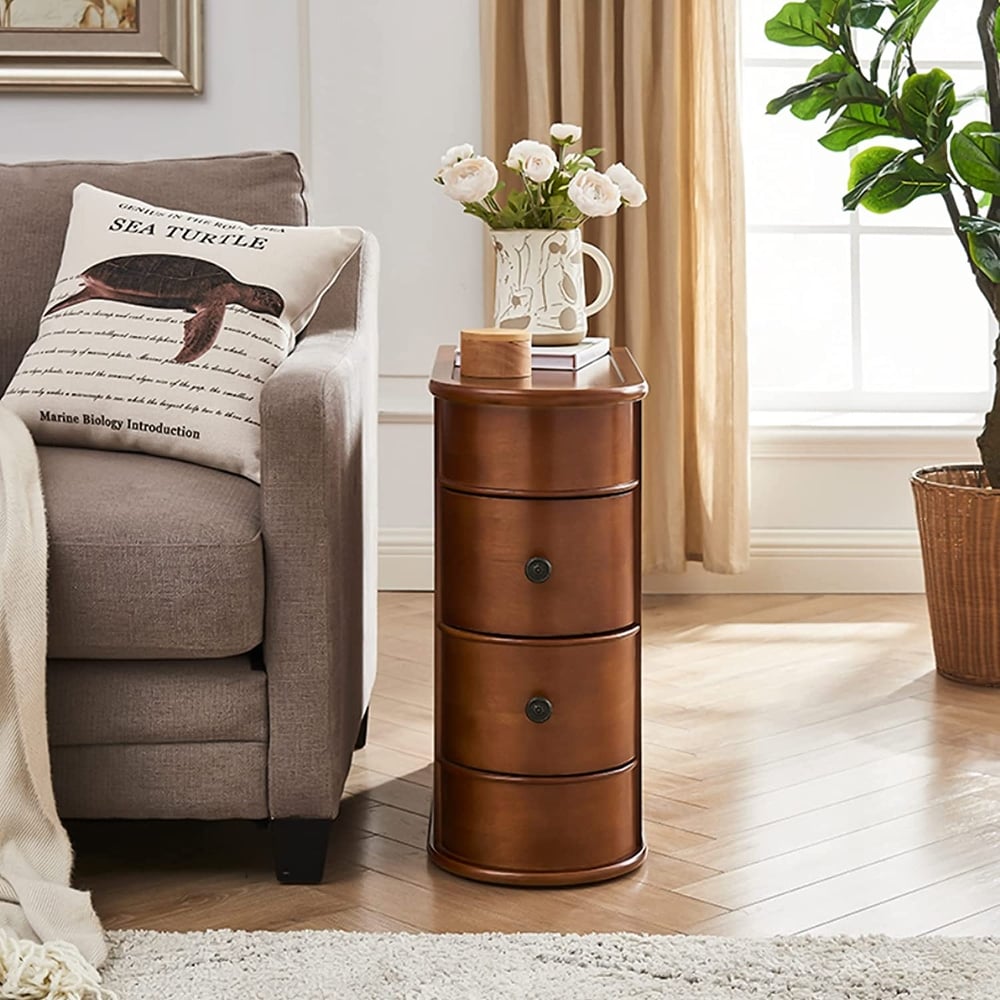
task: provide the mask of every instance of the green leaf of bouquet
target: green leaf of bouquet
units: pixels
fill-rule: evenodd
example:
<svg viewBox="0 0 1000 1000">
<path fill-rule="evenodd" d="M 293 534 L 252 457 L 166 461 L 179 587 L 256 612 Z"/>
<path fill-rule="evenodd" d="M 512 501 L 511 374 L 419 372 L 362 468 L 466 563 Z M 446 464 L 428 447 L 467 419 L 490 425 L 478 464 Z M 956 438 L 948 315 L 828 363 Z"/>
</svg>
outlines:
<svg viewBox="0 0 1000 1000">
<path fill-rule="evenodd" d="M 919 73 L 909 77 L 903 85 L 899 104 L 904 121 L 927 148 L 935 148 L 948 137 L 951 131 L 950 117 L 954 114 L 956 102 L 954 91 L 954 81 L 946 71 L 936 68 L 924 73 Z"/>
<path fill-rule="evenodd" d="M 809 3 L 799 2 L 786 3 L 777 14 L 765 24 L 765 35 L 769 40 L 784 45 L 798 47 L 819 46 L 834 52 L 837 46 L 837 37 L 823 22 L 817 12 Z"/>
<path fill-rule="evenodd" d="M 583 154 L 584 156 L 595 157 L 604 151 L 602 147 L 591 147 L 593 148 L 586 149 Z"/>
<path fill-rule="evenodd" d="M 826 149 L 840 152 L 869 139 L 884 135 L 899 136 L 901 131 L 887 119 L 882 109 L 866 104 L 855 104 L 845 109 L 829 130 L 819 141 Z"/>
<path fill-rule="evenodd" d="M 957 172 L 964 182 L 977 189 L 995 195 L 1000 195 L 1000 133 L 992 132 L 990 124 L 983 122 L 974 122 L 968 124 L 953 136 L 950 145 L 951 158 Z"/>
<path fill-rule="evenodd" d="M 941 192 L 949 187 L 948 179 L 913 159 L 916 150 L 902 151 L 888 147 L 872 147 L 858 154 L 852 161 L 849 184 L 850 189 L 842 201 L 846 210 L 855 209 L 859 204 L 876 214 L 884 214 L 904 207 L 920 196 Z"/>
</svg>

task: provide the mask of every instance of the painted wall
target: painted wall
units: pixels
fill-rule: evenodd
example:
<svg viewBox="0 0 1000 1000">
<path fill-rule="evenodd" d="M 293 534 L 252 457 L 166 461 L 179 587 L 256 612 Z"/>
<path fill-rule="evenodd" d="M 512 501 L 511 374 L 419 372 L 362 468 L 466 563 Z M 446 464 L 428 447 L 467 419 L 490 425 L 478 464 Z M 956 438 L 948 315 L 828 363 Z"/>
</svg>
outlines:
<svg viewBox="0 0 1000 1000">
<path fill-rule="evenodd" d="M 267 0 L 205 0 L 205 91 L 203 95 L 3 94 L 0 99 L 4 162 L 38 159 L 137 159 L 273 148 L 297 149 L 300 145 L 299 24 L 294 1 L 284 0 L 284 17 L 275 17 L 276 4 Z"/>
<path fill-rule="evenodd" d="M 477 3 L 473 0 L 439 0 L 421 4 L 395 0 L 206 0 L 206 90 L 204 96 L 3 95 L 4 160 L 60 158 L 142 158 L 272 148 L 297 149 L 307 164 L 315 222 L 360 224 L 376 233 L 382 245 L 380 430 L 381 580 L 384 588 L 429 587 L 432 580 L 432 443 L 427 376 L 437 344 L 454 341 L 461 326 L 482 323 L 482 227 L 464 215 L 430 183 L 441 152 L 452 143 L 481 141 Z M 974 424 L 941 428 L 930 420 L 907 428 L 810 427 L 756 428 L 753 435 L 753 569 L 741 578 L 711 577 L 695 569 L 683 576 L 647 580 L 647 589 L 667 591 L 892 591 L 921 589 L 922 582 L 907 474 L 919 464 L 972 459 Z"/>
</svg>

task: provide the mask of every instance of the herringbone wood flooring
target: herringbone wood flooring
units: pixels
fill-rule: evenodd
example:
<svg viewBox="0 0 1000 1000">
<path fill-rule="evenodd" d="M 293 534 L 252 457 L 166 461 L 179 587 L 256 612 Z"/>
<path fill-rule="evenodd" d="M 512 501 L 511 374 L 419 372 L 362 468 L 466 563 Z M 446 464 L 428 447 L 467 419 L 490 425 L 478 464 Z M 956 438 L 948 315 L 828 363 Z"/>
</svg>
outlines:
<svg viewBox="0 0 1000 1000">
<path fill-rule="evenodd" d="M 644 618 L 645 814 L 650 856 L 642 870 L 617 881 L 584 888 L 545 890 L 498 888 L 461 880 L 434 869 L 424 855 L 432 752 L 432 599 L 424 594 L 384 594 L 381 601 L 381 660 L 368 747 L 357 755 L 333 841 L 325 885 L 281 887 L 272 880 L 266 830 L 252 823 L 74 823 L 79 883 L 90 889 L 108 927 L 399 930 L 454 931 L 515 930 L 679 932 L 765 935 L 781 933 L 1000 934 L 1000 691 L 963 687 L 935 677 L 921 596 L 753 596 L 649 598 Z"/>
</svg>

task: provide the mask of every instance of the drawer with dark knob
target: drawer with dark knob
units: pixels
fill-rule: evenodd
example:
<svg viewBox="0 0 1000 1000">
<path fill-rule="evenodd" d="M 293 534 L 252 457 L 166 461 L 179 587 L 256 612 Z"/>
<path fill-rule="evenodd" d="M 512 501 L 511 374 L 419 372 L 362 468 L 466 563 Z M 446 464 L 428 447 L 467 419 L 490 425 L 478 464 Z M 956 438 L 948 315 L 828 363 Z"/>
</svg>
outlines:
<svg viewBox="0 0 1000 1000">
<path fill-rule="evenodd" d="M 634 539 L 637 498 L 635 491 L 606 497 L 568 500 L 511 499 L 480 496 L 439 490 L 437 547 L 440 555 L 440 612 L 443 623 L 460 629 L 511 636 L 569 636 L 618 631 L 639 621 Z"/>
<path fill-rule="evenodd" d="M 613 877 L 635 866 L 645 853 L 640 827 L 640 775 L 636 762 L 611 771 L 570 778 L 521 778 L 486 773 L 439 761 L 435 769 L 432 851 L 444 855 L 452 870 L 493 881 L 567 884 Z M 471 866 L 469 872 L 462 872 L 462 864 Z"/>
<path fill-rule="evenodd" d="M 638 628 L 603 637 L 587 637 L 576 641 L 504 639 L 474 634 L 441 626 L 438 635 L 435 715 L 438 720 L 438 752 L 449 761 L 469 767 L 518 775 L 562 775 L 616 768 L 637 756 Z"/>
</svg>

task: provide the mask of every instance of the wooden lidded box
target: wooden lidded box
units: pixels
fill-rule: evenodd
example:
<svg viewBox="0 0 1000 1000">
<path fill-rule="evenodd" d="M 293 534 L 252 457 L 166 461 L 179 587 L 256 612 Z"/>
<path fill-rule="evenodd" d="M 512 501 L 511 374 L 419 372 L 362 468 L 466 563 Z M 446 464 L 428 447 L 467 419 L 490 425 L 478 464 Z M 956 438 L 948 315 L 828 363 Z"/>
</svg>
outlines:
<svg viewBox="0 0 1000 1000">
<path fill-rule="evenodd" d="M 435 400 L 436 507 L 435 662 L 435 775 L 429 853 L 437 865 L 456 874 L 485 881 L 527 885 L 564 885 L 609 879 L 639 867 L 645 855 L 641 821 L 640 740 L 640 530 L 641 402 L 648 388 L 630 353 L 622 347 L 579 371 L 533 371 L 529 380 L 465 378 L 454 364 L 454 347 L 441 347 L 429 385 Z"/>
</svg>

